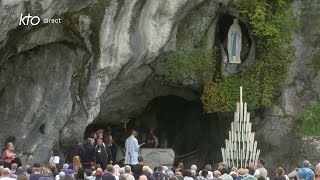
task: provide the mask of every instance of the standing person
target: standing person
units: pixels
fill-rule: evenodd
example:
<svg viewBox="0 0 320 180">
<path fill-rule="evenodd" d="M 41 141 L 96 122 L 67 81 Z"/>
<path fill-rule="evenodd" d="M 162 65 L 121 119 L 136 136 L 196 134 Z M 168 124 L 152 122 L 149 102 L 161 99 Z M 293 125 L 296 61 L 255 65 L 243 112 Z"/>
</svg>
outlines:
<svg viewBox="0 0 320 180">
<path fill-rule="evenodd" d="M 96 178 L 95 180 L 102 180 L 102 178 L 104 174 L 103 170 L 100 168 L 97 169 L 95 174 Z"/>
<path fill-rule="evenodd" d="M 94 147 L 90 138 L 89 138 L 85 140 L 83 147 L 80 151 L 80 157 L 83 169 L 90 169 L 90 168 L 94 163 L 94 159 L 95 151 Z"/>
<path fill-rule="evenodd" d="M 80 160 L 79 156 L 74 156 L 73 159 L 73 169 L 75 173 L 75 179 L 83 180 L 84 178 L 84 170 L 81 166 Z"/>
<path fill-rule="evenodd" d="M 11 165 L 13 162 L 17 157 L 17 156 L 14 152 L 13 154 L 14 146 L 12 142 L 8 142 L 7 144 L 7 148 L 4 151 L 2 156 L 4 163 L 4 167 L 7 168 L 11 168 Z"/>
<path fill-rule="evenodd" d="M 69 144 L 69 149 L 67 153 L 67 157 L 66 160 L 68 164 L 69 162 L 69 165 L 72 165 L 74 155 L 75 156 L 79 156 L 80 152 L 81 148 L 82 150 L 82 144 L 81 146 L 80 141 L 79 139 L 75 139 L 74 143 L 70 145 Z"/>
<path fill-rule="evenodd" d="M 109 164 L 107 167 L 107 168 L 102 178 L 102 180 L 116 180 L 116 177 L 112 174 L 114 173 L 114 169 L 113 165 Z"/>
<path fill-rule="evenodd" d="M 58 172 L 55 164 L 53 163 L 49 163 L 48 168 L 49 169 L 51 174 L 52 174 L 53 177 L 56 177 L 57 174 L 58 176 Z"/>
<path fill-rule="evenodd" d="M 127 165 L 124 167 L 124 169 L 125 173 L 123 174 L 126 179 L 127 180 L 135 180 L 134 176 L 132 176 L 131 167 Z"/>
<path fill-rule="evenodd" d="M 4 168 L 1 173 L 1 177 L 0 180 L 17 180 L 13 178 L 11 178 L 10 169 L 6 168 Z"/>
<path fill-rule="evenodd" d="M 156 169 L 156 170 L 153 174 L 154 179 L 157 180 L 167 180 L 167 176 L 166 175 L 163 171 L 163 167 L 162 166 L 158 166 Z M 191 171 L 189 171 L 190 173 L 186 175 L 192 176 L 191 175 Z M 187 179 L 185 178 L 184 178 L 185 180 Z"/>
<path fill-rule="evenodd" d="M 112 155 L 112 159 L 116 159 L 117 149 L 114 145 L 114 143 L 113 138 L 111 132 L 112 134 L 112 129 L 109 125 L 106 130 L 105 140 L 105 144 L 109 147 Z"/>
<path fill-rule="evenodd" d="M 150 133 L 146 134 L 145 141 L 146 142 L 144 146 L 142 147 L 147 148 L 154 148 L 158 147 L 159 143 L 158 139 L 155 135 L 154 130 L 155 130 L 154 128 L 150 128 L 149 131 L 149 132 Z"/>
<path fill-rule="evenodd" d="M 254 168 L 249 168 L 249 171 L 247 176 L 242 179 L 243 180 L 257 180 L 257 179 L 254 175 L 255 171 Z"/>
<path fill-rule="evenodd" d="M 61 179 L 64 180 L 75 180 L 74 175 L 74 171 L 72 169 L 68 169 L 65 173 L 65 176 Z"/>
<path fill-rule="evenodd" d="M 112 164 L 112 157 L 111 152 L 109 148 L 109 147 L 104 144 L 102 139 L 100 138 L 97 139 L 97 144 L 95 148 L 95 158 L 96 164 L 100 164 L 100 166 L 103 170 L 103 171 L 105 170 L 108 163 Z"/>
<path fill-rule="evenodd" d="M 42 175 L 40 172 L 40 168 L 38 167 L 34 167 L 32 171 L 32 173 L 29 178 L 31 180 L 40 180 L 38 179 L 43 176 Z"/>
<path fill-rule="evenodd" d="M 120 166 L 116 164 L 115 166 L 114 164 L 114 171 L 113 175 L 115 176 L 117 180 L 119 180 L 120 172 L 119 173 Z"/>
<path fill-rule="evenodd" d="M 30 164 L 29 166 L 28 164 L 24 166 L 24 170 L 23 174 L 28 177 L 30 176 L 31 173 L 32 175 L 32 170 Z"/>
<path fill-rule="evenodd" d="M 301 164 L 299 164 L 301 163 L 297 164 L 297 168 L 296 166 L 292 172 L 288 174 L 288 178 L 292 180 L 297 180 L 298 172 L 299 168 L 301 168 Z"/>
<path fill-rule="evenodd" d="M 138 140 L 136 138 L 137 134 L 138 133 L 134 130 L 131 131 L 131 136 L 130 136 L 126 139 L 125 146 L 126 151 L 125 156 L 125 164 L 129 165 L 133 165 L 138 164 L 138 158 L 140 146 L 138 144 Z"/>
<path fill-rule="evenodd" d="M 191 171 L 188 169 L 187 168 L 184 172 L 184 180 L 193 180 L 192 176 L 191 178 L 192 174 L 191 176 Z M 162 179 L 158 178 L 160 179 L 154 178 L 157 180 L 164 180 L 164 178 L 160 178 Z M 155 175 L 154 176 L 155 178 Z"/>
<path fill-rule="evenodd" d="M 182 173 L 184 168 L 184 164 L 181 162 L 180 162 L 175 170 L 175 172 L 181 172 Z"/>
<path fill-rule="evenodd" d="M 201 172 L 201 173 L 198 174 L 200 175 L 195 178 L 198 180 L 206 180 L 206 178 L 208 174 L 208 170 L 207 169 L 203 169 Z"/>
<path fill-rule="evenodd" d="M 49 162 L 50 163 L 59 164 L 60 160 L 60 156 L 59 158 L 57 150 L 52 149 L 51 152 L 51 156 Z"/>
<path fill-rule="evenodd" d="M 16 174 L 16 171 L 18 167 L 16 163 L 12 163 L 11 166 L 10 174 L 11 173 L 12 174 Z"/>
<path fill-rule="evenodd" d="M 302 165 L 303 167 L 298 170 L 298 180 L 304 179 L 305 180 L 314 180 L 315 178 L 315 174 L 310 167 L 310 164 L 308 160 L 304 160 L 306 161 L 303 161 L 303 165 Z"/>
<path fill-rule="evenodd" d="M 147 180 L 154 180 L 154 178 L 152 174 L 153 173 L 150 167 L 147 166 L 143 166 L 142 170 L 143 170 L 142 174 L 140 175 L 145 176 L 147 177 Z"/>
<path fill-rule="evenodd" d="M 49 174 L 49 169 L 45 168 L 43 168 L 42 171 L 42 177 L 39 178 L 39 180 L 53 180 L 53 179 Z"/>
<path fill-rule="evenodd" d="M 316 166 L 315 173 L 315 180 L 320 180 L 320 164 L 319 162 Z"/>
<path fill-rule="evenodd" d="M 18 167 L 16 172 L 17 178 L 17 180 L 28 180 L 28 177 L 23 174 L 23 168 L 22 167 Z"/>
<path fill-rule="evenodd" d="M 140 178 L 139 177 L 142 175 L 143 169 L 142 171 L 144 164 L 144 160 L 142 156 L 139 156 L 138 159 L 138 164 L 132 166 L 132 171 L 134 176 L 136 180 Z"/>
<path fill-rule="evenodd" d="M 266 168 L 265 170 L 265 161 L 261 159 L 259 159 L 258 162 L 257 167 L 259 168 L 257 169 L 256 170 L 254 174 L 255 177 L 257 178 L 261 176 L 264 176 L 262 177 L 267 178 L 267 174 L 268 175 Z"/>
<path fill-rule="evenodd" d="M 285 180 L 290 179 L 286 177 L 288 176 L 286 176 L 282 167 L 278 167 L 276 170 L 276 177 L 275 175 L 274 180 Z"/>
<path fill-rule="evenodd" d="M 237 180 L 242 180 L 245 176 L 246 174 L 244 169 L 242 168 L 241 167 L 238 171 L 238 175 L 236 179 Z"/>
<path fill-rule="evenodd" d="M 226 162 L 221 162 L 218 167 L 218 169 L 221 173 L 222 175 L 225 174 L 229 174 L 230 172 L 227 167 L 228 166 Z"/>
</svg>

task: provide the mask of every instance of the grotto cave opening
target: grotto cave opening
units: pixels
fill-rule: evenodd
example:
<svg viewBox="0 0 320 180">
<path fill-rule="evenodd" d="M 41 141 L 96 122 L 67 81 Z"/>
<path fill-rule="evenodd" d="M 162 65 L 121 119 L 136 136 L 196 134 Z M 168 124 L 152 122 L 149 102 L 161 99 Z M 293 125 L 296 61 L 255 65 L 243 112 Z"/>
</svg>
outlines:
<svg viewBox="0 0 320 180">
<path fill-rule="evenodd" d="M 99 129 L 105 129 L 110 125 L 112 128 L 112 135 L 118 145 L 124 147 L 124 143 L 131 129 L 136 129 L 139 133 L 137 138 L 140 144 L 143 142 L 144 136 L 150 128 L 155 128 L 155 134 L 159 141 L 159 148 L 172 148 L 175 153 L 175 164 L 182 162 L 186 165 L 190 165 L 195 163 L 199 165 L 213 164 L 222 160 L 221 155 L 221 147 L 224 146 L 224 140 L 226 139 L 232 117 L 232 114 L 226 113 L 212 113 L 208 114 L 204 112 L 201 102 L 196 100 L 187 100 L 181 97 L 172 95 L 167 95 L 165 96 L 158 96 L 151 100 L 140 114 L 129 118 L 130 120 L 126 125 L 126 130 L 124 127 L 124 123 L 122 122 L 110 124 L 108 121 L 96 123 L 94 122 L 86 128 L 86 136 Z"/>
</svg>

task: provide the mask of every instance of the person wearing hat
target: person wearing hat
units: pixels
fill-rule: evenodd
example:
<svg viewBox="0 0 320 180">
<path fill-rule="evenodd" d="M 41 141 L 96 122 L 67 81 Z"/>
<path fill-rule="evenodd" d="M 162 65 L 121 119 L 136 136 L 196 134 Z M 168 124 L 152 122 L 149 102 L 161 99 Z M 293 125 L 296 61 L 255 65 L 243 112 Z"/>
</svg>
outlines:
<svg viewBox="0 0 320 180">
<path fill-rule="evenodd" d="M 98 168 L 95 173 L 96 179 L 97 180 L 102 180 L 102 178 L 104 174 L 103 170 L 100 168 Z"/>
<path fill-rule="evenodd" d="M 246 173 L 244 169 L 242 168 L 241 167 L 238 171 L 238 175 L 236 179 L 237 180 L 241 180 L 245 177 Z"/>
<path fill-rule="evenodd" d="M 65 173 L 65 176 L 61 179 L 64 180 L 75 180 L 74 176 L 75 172 L 74 173 L 73 169 L 67 169 Z"/>
</svg>

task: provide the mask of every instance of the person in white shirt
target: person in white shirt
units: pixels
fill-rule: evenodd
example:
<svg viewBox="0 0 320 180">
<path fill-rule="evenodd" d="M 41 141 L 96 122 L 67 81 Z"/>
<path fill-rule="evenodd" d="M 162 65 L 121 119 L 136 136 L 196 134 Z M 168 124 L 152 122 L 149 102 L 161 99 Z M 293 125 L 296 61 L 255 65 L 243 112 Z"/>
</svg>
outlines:
<svg viewBox="0 0 320 180">
<path fill-rule="evenodd" d="M 138 164 L 138 160 L 140 145 L 138 145 L 138 140 L 136 138 L 137 134 L 138 133 L 134 130 L 131 131 L 131 136 L 130 136 L 126 139 L 125 146 L 126 150 L 125 155 L 125 164 L 128 165 L 134 165 Z"/>
<path fill-rule="evenodd" d="M 59 164 L 60 160 L 60 158 L 55 150 L 52 150 L 51 152 L 51 156 L 49 162 L 50 163 Z"/>
</svg>

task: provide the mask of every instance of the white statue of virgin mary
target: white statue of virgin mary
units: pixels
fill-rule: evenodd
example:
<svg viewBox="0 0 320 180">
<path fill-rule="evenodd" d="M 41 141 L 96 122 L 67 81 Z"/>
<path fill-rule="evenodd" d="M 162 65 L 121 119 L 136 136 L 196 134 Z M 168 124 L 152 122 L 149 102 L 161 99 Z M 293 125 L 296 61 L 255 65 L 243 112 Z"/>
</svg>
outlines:
<svg viewBox="0 0 320 180">
<path fill-rule="evenodd" d="M 229 30 L 228 33 L 228 45 L 227 43 L 228 49 L 228 53 L 229 63 L 241 63 L 240 55 L 241 51 L 242 43 L 242 37 L 241 28 L 238 22 L 238 19 L 235 18 L 232 25 L 231 25 Z"/>
</svg>

